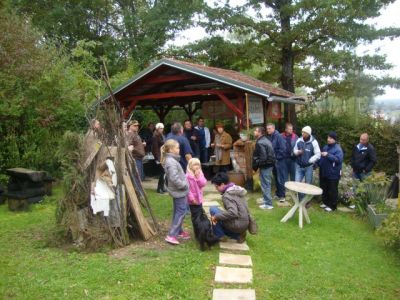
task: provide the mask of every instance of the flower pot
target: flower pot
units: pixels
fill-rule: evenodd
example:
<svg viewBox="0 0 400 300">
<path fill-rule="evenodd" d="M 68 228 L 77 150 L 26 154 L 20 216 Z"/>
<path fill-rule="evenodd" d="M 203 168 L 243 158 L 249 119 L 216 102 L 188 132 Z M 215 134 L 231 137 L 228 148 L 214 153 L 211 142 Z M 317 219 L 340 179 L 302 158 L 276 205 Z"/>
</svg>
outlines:
<svg viewBox="0 0 400 300">
<path fill-rule="evenodd" d="M 379 214 L 376 213 L 374 205 L 368 205 L 367 208 L 368 215 L 370 223 L 374 228 L 375 229 L 377 229 L 387 217 L 388 215 L 387 213 L 383 213 Z"/>
</svg>

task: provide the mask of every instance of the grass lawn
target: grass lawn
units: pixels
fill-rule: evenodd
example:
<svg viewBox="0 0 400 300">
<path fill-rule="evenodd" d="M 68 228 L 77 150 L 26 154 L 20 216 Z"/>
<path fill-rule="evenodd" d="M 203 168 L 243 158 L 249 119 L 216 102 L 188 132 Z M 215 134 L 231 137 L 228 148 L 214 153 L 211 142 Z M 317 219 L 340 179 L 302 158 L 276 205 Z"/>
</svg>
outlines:
<svg viewBox="0 0 400 300">
<path fill-rule="evenodd" d="M 200 252 L 192 240 L 177 247 L 166 245 L 162 236 L 146 243 L 138 242 L 119 250 L 105 250 L 95 253 L 80 253 L 65 247 L 58 247 L 55 238 L 57 231 L 54 224 L 55 200 L 63 194 L 56 188 L 55 195 L 45 200 L 43 204 L 33 205 L 30 212 L 10 213 L 5 205 L 0 207 L 0 299 L 78 299 L 82 298 L 99 299 L 211 299 L 212 288 L 224 286 L 213 283 L 215 268 L 218 264 L 218 247 L 206 252 Z M 288 209 L 278 207 L 272 211 L 261 211 L 256 207 L 255 198 L 260 195 L 251 195 L 250 205 L 259 225 L 259 235 L 247 237 L 253 262 L 254 283 L 250 286 L 254 288 L 259 299 L 400 299 L 400 259 L 384 247 L 381 240 L 377 237 L 366 222 L 350 215 L 342 213 L 327 214 L 314 207 L 310 211 L 311 225 L 306 224 L 303 230 L 298 229 L 297 216 L 284 224 L 279 222 Z M 153 208 L 160 220 L 168 222 L 171 214 L 171 199 L 167 196 L 161 196 L 149 191 Z"/>
</svg>

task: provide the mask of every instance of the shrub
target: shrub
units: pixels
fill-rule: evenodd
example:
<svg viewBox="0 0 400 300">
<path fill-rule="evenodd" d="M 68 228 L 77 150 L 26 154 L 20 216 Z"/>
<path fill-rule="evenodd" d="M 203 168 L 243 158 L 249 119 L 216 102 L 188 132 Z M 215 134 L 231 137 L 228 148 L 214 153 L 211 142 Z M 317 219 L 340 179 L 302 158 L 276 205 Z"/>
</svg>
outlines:
<svg viewBox="0 0 400 300">
<path fill-rule="evenodd" d="M 383 221 L 381 228 L 378 229 L 378 234 L 382 235 L 384 239 L 385 244 L 390 247 L 393 247 L 400 255 L 400 211 L 398 208 L 397 210 L 389 215 L 387 219 Z"/>
<path fill-rule="evenodd" d="M 361 133 L 366 132 L 370 135 L 370 143 L 374 146 L 377 153 L 378 160 L 374 169 L 377 171 L 382 171 L 388 174 L 395 174 L 398 170 L 396 144 L 399 144 L 400 136 L 400 124 L 393 125 L 386 121 L 382 120 L 377 120 L 368 116 L 360 117 L 357 119 L 352 115 L 336 115 L 330 112 L 316 113 L 306 111 L 299 116 L 298 125 L 298 132 L 304 126 L 308 125 L 312 127 L 313 134 L 317 139 L 321 147 L 325 144 L 327 136 L 330 131 L 336 131 L 338 135 L 338 139 L 345 155 L 345 162 L 349 164 L 353 148 L 359 141 L 359 137 Z"/>
</svg>

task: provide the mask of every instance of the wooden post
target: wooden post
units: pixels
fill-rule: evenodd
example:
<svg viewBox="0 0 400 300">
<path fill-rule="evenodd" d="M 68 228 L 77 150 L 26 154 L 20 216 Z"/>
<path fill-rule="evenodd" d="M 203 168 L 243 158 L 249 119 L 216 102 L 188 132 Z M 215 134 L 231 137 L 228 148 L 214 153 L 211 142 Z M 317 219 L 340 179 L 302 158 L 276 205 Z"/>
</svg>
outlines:
<svg viewBox="0 0 400 300">
<path fill-rule="evenodd" d="M 250 138 L 249 129 L 249 104 L 248 93 L 245 93 L 246 101 L 246 126 L 248 140 Z"/>
<path fill-rule="evenodd" d="M 397 145 L 397 151 L 399 158 L 399 171 L 397 175 L 399 183 L 398 201 L 397 203 L 399 210 L 400 208 L 400 145 Z"/>
<path fill-rule="evenodd" d="M 251 141 L 247 140 L 244 145 L 245 152 L 246 170 L 246 179 L 245 188 L 249 191 L 253 191 L 253 171 L 252 166 L 253 144 Z"/>
</svg>

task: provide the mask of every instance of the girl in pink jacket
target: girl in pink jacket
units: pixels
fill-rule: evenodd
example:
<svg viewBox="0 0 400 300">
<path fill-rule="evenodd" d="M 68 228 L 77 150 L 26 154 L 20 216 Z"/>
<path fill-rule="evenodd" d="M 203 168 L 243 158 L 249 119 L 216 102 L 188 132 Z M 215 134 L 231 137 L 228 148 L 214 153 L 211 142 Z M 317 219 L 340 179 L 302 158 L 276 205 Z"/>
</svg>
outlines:
<svg viewBox="0 0 400 300">
<path fill-rule="evenodd" d="M 186 175 L 187 180 L 189 184 L 189 192 L 187 197 L 190 208 L 192 213 L 192 209 L 202 209 L 203 197 L 203 189 L 207 182 L 207 181 L 202 172 L 200 160 L 196 158 L 189 159 Z M 195 205 L 197 207 L 191 207 Z"/>
</svg>

